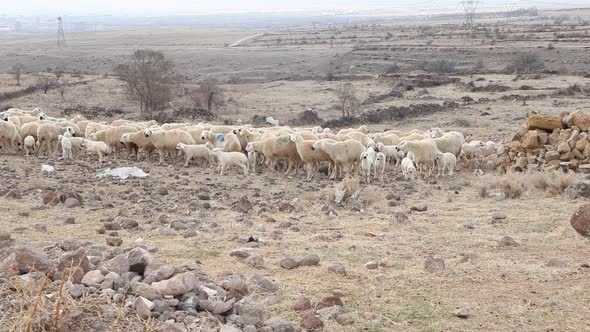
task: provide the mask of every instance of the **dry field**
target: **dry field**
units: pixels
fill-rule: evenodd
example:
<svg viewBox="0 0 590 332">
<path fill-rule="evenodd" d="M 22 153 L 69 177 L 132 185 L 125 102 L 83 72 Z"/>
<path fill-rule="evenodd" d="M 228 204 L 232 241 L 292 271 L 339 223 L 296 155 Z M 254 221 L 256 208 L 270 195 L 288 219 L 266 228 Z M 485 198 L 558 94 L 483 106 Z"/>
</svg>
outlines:
<svg viewBox="0 0 590 332">
<path fill-rule="evenodd" d="M 139 243 L 159 248 L 155 256 L 175 266 L 197 263 L 213 280 L 227 272 L 266 276 L 280 288 L 275 294 L 254 293 L 255 300 L 265 303 L 268 317 L 281 316 L 299 326 L 300 316 L 291 307 L 300 294 L 316 301 L 329 294 L 339 294 L 355 323 L 344 327 L 332 319 L 324 319 L 324 331 L 590 331 L 587 290 L 590 285 L 590 247 L 588 241 L 577 236 L 569 226 L 569 217 L 585 200 L 559 190 L 550 196 L 532 175 L 473 175 L 474 164 L 465 165 L 452 177 L 411 181 L 404 180 L 398 169 L 389 168 L 384 183 L 361 184 L 360 198 L 342 207 L 330 207 L 329 196 L 336 182 L 322 178 L 307 183 L 302 174 L 292 179 L 265 169 L 246 177 L 234 170 L 221 177 L 213 169 L 116 160 L 100 165 L 91 157 L 70 162 L 8 154 L 0 150 L 0 230 L 9 232 L 15 241 L 8 247 L 0 247 L 1 258 L 17 245 L 28 243 L 43 249 L 69 237 L 81 241 L 87 249 L 107 256 L 114 252 L 97 229 L 121 214 L 139 221 L 139 229 L 117 231 L 125 248 Z M 401 106 L 447 103 L 442 111 L 368 124 L 374 132 L 387 128 L 426 129 L 435 126 L 450 130 L 459 130 L 474 138 L 500 140 L 519 128 L 529 112 L 559 113 L 587 109 L 590 78 L 585 77 L 590 57 L 588 25 L 556 26 L 534 19 L 511 25 L 490 22 L 490 33 L 475 40 L 461 38 L 465 32 L 453 25 L 411 26 L 386 25 L 292 31 L 261 31 L 264 35 L 234 47 L 227 46 L 260 31 L 149 30 L 87 33 L 68 36 L 68 49 L 55 50 L 53 36 L 17 36 L 0 34 L 0 72 L 8 72 L 12 63 L 21 62 L 28 68 L 22 86 L 34 83 L 34 75 L 51 67 L 66 66 L 65 80 L 71 84 L 63 98 L 54 89 L 0 101 L 4 105 L 28 109 L 39 106 L 56 117 L 69 107 L 120 109 L 123 117 L 138 119 L 136 102 L 127 97 L 122 81 L 104 75 L 134 49 L 148 47 L 161 49 L 175 61 L 188 86 L 205 77 L 219 78 L 228 100 L 217 121 L 247 121 L 255 115 L 272 116 L 286 123 L 312 107 L 324 121 L 338 118 L 333 89 L 344 80 L 355 85 L 365 112 Z M 501 71 L 520 51 L 536 51 L 545 61 L 545 68 L 562 73 L 516 76 Z M 101 169 L 136 165 L 151 174 L 145 179 L 115 180 L 95 177 Z M 420 60 L 453 58 L 460 72 L 433 75 L 427 79 L 418 67 Z M 70 208 L 42 204 L 48 191 L 77 192 L 82 198 L 82 206 Z M 264 268 L 256 268 L 228 254 L 231 250 L 249 245 L 264 258 Z M 321 257 L 320 265 L 286 270 L 278 264 L 285 257 L 300 258 L 313 253 Z M 523 192 L 516 199 L 500 198 L 501 184 L 508 182 Z M 0 93 L 17 89 L 9 73 L 0 75 Z M 180 221 L 188 221 L 195 233 L 188 237 L 172 227 Z M 153 325 L 143 325 L 135 320 L 131 328 L 115 324 L 112 330 L 151 330 Z M 235 204 L 246 195 L 254 207 L 245 213 L 236 210 Z M 178 89 L 170 108 L 186 105 L 187 99 Z M 472 314 L 466 319 L 454 317 L 454 310 L 467 306 Z M 89 311 L 76 329 L 100 330 L 87 319 Z M 42 163 L 54 165 L 57 170 L 50 174 L 40 172 Z M 486 69 L 473 73 L 468 72 L 482 59 Z M 444 261 L 444 267 L 427 263 L 430 256 Z M 567 185 L 583 176 L 562 175 Z M 430 80 L 451 80 L 447 83 L 420 86 Z M 395 63 L 402 69 L 385 75 L 385 70 Z M 379 262 L 378 269 L 366 269 L 369 260 Z M 427 204 L 427 210 L 419 213 L 410 207 Z M 345 274 L 333 273 L 336 264 L 342 264 Z M 277 208 L 286 203 L 294 206 L 293 212 Z M 260 239 L 254 245 L 245 243 L 250 236 Z M 389 95 L 392 90 L 404 92 L 400 98 Z M 75 224 L 64 224 L 66 217 L 75 217 Z M 324 80 L 331 71 L 339 80 Z M 159 188 L 166 188 L 167 194 L 159 195 Z M 555 34 L 576 33 L 569 37 Z"/>
</svg>

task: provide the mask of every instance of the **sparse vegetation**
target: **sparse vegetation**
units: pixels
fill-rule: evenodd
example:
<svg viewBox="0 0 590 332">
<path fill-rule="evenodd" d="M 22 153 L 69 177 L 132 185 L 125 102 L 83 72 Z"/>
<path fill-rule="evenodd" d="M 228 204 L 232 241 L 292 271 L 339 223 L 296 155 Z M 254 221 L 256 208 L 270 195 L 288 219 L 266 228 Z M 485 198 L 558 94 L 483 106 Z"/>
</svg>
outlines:
<svg viewBox="0 0 590 332">
<path fill-rule="evenodd" d="M 21 63 L 16 63 L 18 64 L 13 65 L 11 71 L 13 76 L 17 83 L 17 86 L 21 86 L 20 82 L 22 73 L 23 73 L 24 67 L 25 66 Z"/>
<path fill-rule="evenodd" d="M 115 74 L 127 84 L 127 88 L 129 93 L 139 100 L 140 104 L 140 112 L 147 114 L 149 118 L 153 118 L 153 112 L 161 109 L 171 98 L 170 88 L 173 78 L 173 63 L 164 56 L 163 52 L 149 49 L 141 49 L 134 52 L 130 60 L 125 63 L 117 65 L 114 69 Z"/>
<path fill-rule="evenodd" d="M 342 83 L 337 86 L 334 92 L 336 96 L 337 100 L 337 106 L 341 113 L 341 118 L 352 118 L 359 114 L 360 110 L 360 102 L 356 95 L 356 90 L 351 83 Z"/>
<path fill-rule="evenodd" d="M 206 108 L 210 113 L 214 110 L 218 111 L 221 106 L 225 105 L 226 100 L 224 92 L 222 88 L 218 84 L 217 80 L 211 79 L 202 81 L 199 85 L 199 87 L 191 91 L 189 95 L 192 101 L 195 108 Z"/>
<path fill-rule="evenodd" d="M 537 53 L 521 53 L 513 60 L 512 65 L 508 67 L 509 71 L 514 72 L 520 74 L 528 74 L 535 73 L 541 71 L 544 67 L 544 63 Z"/>
</svg>

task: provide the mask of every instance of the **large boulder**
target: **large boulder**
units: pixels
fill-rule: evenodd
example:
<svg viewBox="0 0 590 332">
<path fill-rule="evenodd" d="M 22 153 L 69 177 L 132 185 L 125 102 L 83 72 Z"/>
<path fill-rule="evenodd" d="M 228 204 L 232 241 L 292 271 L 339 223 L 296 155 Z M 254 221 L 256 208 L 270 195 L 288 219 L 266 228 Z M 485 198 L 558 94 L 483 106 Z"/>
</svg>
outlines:
<svg viewBox="0 0 590 332">
<path fill-rule="evenodd" d="M 590 237 L 590 203 L 588 203 L 579 207 L 572 216 L 570 220 L 571 226 L 581 235 L 586 237 Z"/>
<path fill-rule="evenodd" d="M 78 267 L 82 269 L 84 273 L 85 273 L 91 270 L 91 265 L 89 260 L 87 256 L 86 250 L 82 248 L 75 251 L 65 253 L 61 256 L 59 265 L 59 269 L 63 271 L 64 269 L 69 268 L 74 268 Z"/>
<path fill-rule="evenodd" d="M 175 295 L 173 296 L 184 294 L 198 288 L 202 283 L 194 272 L 184 272 L 186 273 L 179 274 L 169 279 L 155 282 L 151 285 L 163 295 Z"/>
<path fill-rule="evenodd" d="M 162 300 L 162 295 L 158 290 L 152 286 L 144 283 L 135 281 L 131 281 L 130 284 L 132 294 L 143 297 L 151 301 L 156 300 Z"/>
<path fill-rule="evenodd" d="M 578 111 L 571 114 L 571 117 L 573 125 L 574 126 L 578 127 L 579 129 L 583 131 L 587 131 L 590 127 L 590 114 L 585 113 L 580 111 Z"/>
<path fill-rule="evenodd" d="M 559 128 L 563 128 L 562 116 L 558 115 L 536 114 L 530 114 L 528 118 L 528 129 L 531 130 L 538 129 L 551 130 Z"/>
<path fill-rule="evenodd" d="M 127 253 L 128 263 L 129 261 L 129 271 L 138 273 L 143 275 L 146 268 L 153 260 L 152 256 L 147 250 L 138 247 L 131 250 Z"/>
<path fill-rule="evenodd" d="M 129 260 L 126 255 L 122 254 L 117 256 L 107 261 L 101 262 L 99 266 L 102 269 L 104 269 L 109 272 L 113 272 L 119 274 L 117 275 L 121 275 L 124 273 L 129 272 Z"/>
<path fill-rule="evenodd" d="M 46 272 L 55 267 L 54 262 L 48 258 L 43 254 L 38 252 L 31 248 L 25 246 L 17 249 L 4 260 L 4 264 L 20 274 L 25 274 L 34 271 Z"/>
</svg>

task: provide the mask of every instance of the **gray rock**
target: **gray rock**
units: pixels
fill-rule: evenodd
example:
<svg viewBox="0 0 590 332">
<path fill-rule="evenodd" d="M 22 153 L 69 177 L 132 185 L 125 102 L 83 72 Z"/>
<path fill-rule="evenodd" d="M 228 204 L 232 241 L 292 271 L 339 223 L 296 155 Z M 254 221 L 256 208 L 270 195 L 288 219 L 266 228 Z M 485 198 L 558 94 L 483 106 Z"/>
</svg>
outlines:
<svg viewBox="0 0 590 332">
<path fill-rule="evenodd" d="M 496 212 L 492 214 L 492 219 L 495 220 L 502 220 L 507 219 L 507 215 L 501 212 Z"/>
<path fill-rule="evenodd" d="M 292 269 L 297 268 L 299 265 L 299 263 L 293 259 L 289 257 L 285 257 L 287 258 L 283 258 L 280 262 L 280 265 L 281 267 L 289 270 Z"/>
<path fill-rule="evenodd" d="M 94 270 L 86 273 L 82 279 L 81 283 L 87 286 L 95 286 L 95 287 L 99 285 L 104 281 L 104 277 L 101 271 L 99 270 Z"/>
<path fill-rule="evenodd" d="M 336 263 L 328 267 L 328 272 L 329 270 L 332 274 L 333 273 L 341 275 L 346 275 L 346 270 L 344 266 L 340 263 Z"/>
<path fill-rule="evenodd" d="M 309 309 L 310 307 L 311 309 L 311 302 L 308 298 L 303 295 L 299 295 L 301 296 L 298 296 L 295 302 L 292 307 L 293 310 L 298 311 L 304 311 Z"/>
<path fill-rule="evenodd" d="M 162 300 L 162 294 L 155 288 L 150 285 L 140 282 L 132 281 L 130 283 L 131 293 L 135 295 L 143 297 L 151 301 L 158 300 Z"/>
<path fill-rule="evenodd" d="M 246 263 L 251 266 L 257 269 L 261 269 L 264 268 L 264 259 L 262 255 L 252 255 L 246 259 Z"/>
<path fill-rule="evenodd" d="M 154 304 L 150 301 L 140 296 L 137 296 L 134 302 L 134 307 L 139 317 L 145 320 L 150 318 L 151 316 L 151 310 L 154 306 Z"/>
<path fill-rule="evenodd" d="M 518 246 L 518 244 L 512 237 L 508 236 L 504 236 L 499 240 L 498 245 L 502 247 L 513 246 Z"/>
<path fill-rule="evenodd" d="M 423 212 L 427 211 L 427 205 L 425 204 L 418 204 L 410 207 L 410 211 Z"/>
<path fill-rule="evenodd" d="M 126 255 L 122 254 L 116 256 L 110 260 L 104 261 L 99 264 L 99 267 L 106 269 L 107 271 L 116 273 L 121 276 L 123 273 L 129 272 L 130 264 L 129 266 L 129 261 Z"/>
<path fill-rule="evenodd" d="M 250 279 L 250 283 L 258 290 L 272 293 L 277 292 L 279 288 L 273 283 L 269 280 L 261 276 L 257 275 L 255 276 L 254 276 Z"/>
<path fill-rule="evenodd" d="M 467 318 L 472 315 L 471 314 L 470 309 L 467 307 L 463 307 L 458 309 L 454 312 L 454 316 L 458 317 L 459 318 L 463 318 L 463 319 Z"/>
<path fill-rule="evenodd" d="M 87 293 L 87 291 L 86 287 L 80 284 L 74 284 L 69 288 L 69 292 L 72 297 L 76 299 L 81 297 Z"/>
<path fill-rule="evenodd" d="M 152 283 L 152 286 L 159 291 L 163 295 L 179 295 L 184 294 L 198 288 L 202 284 L 197 275 L 193 272 L 184 272 L 186 273 L 179 274 L 169 279 L 156 282 Z"/>
<path fill-rule="evenodd" d="M 251 254 L 252 249 L 250 248 L 241 248 L 232 250 L 231 251 L 229 255 L 233 257 L 241 258 L 243 259 L 249 257 Z"/>
<path fill-rule="evenodd" d="M 146 268 L 153 260 L 152 255 L 146 250 L 142 248 L 134 248 L 127 253 L 128 263 L 129 261 L 129 271 L 138 273 L 143 275 Z"/>
<path fill-rule="evenodd" d="M 318 255 L 312 254 L 307 256 L 306 257 L 299 261 L 299 266 L 315 266 L 319 265 L 320 259 L 320 258 Z"/>
<path fill-rule="evenodd" d="M 112 246 L 118 247 L 119 246 L 123 243 L 123 240 L 121 238 L 115 237 L 107 237 L 106 240 L 107 245 Z"/>
<path fill-rule="evenodd" d="M 169 265 L 163 263 L 157 262 L 152 262 L 145 267 L 144 274 L 144 282 L 149 284 L 171 278 L 174 273 L 175 273 L 175 269 Z"/>
<path fill-rule="evenodd" d="M 365 268 L 370 270 L 377 269 L 379 265 L 379 263 L 375 261 L 370 261 L 365 264 Z"/>
<path fill-rule="evenodd" d="M 33 269 L 42 272 L 47 272 L 56 265 L 55 263 L 43 254 L 29 247 L 21 247 L 12 252 L 4 261 L 4 265 L 20 274 L 29 273 Z"/>
</svg>

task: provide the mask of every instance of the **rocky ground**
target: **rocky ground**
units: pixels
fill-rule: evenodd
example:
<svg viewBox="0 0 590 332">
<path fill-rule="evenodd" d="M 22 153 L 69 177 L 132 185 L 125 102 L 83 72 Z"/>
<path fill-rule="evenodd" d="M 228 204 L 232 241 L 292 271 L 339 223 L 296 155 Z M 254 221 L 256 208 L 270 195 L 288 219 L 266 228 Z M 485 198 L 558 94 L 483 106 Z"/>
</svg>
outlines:
<svg viewBox="0 0 590 332">
<path fill-rule="evenodd" d="M 102 166 L 92 160 L 62 161 L 1 155 L 0 164 L 4 184 L 0 190 L 1 257 L 4 261 L 0 282 L 2 325 L 16 331 L 30 323 L 36 328 L 72 330 L 249 331 L 323 330 L 327 331 L 456 330 L 589 330 L 584 308 L 590 304 L 586 293 L 590 246 L 570 229 L 569 218 L 585 198 L 537 189 L 525 175 L 475 176 L 467 166 L 453 177 L 405 182 L 397 171 L 389 170 L 384 183 L 347 183 L 349 190 L 358 187 L 358 195 L 341 205 L 329 203 L 334 187 L 340 183 L 321 179 L 310 182 L 265 171 L 245 177 L 236 170 L 223 177 L 201 167 L 157 166 L 151 162 L 112 161 Z M 136 165 L 150 174 L 147 178 L 122 180 L 95 177 L 101 169 Z M 55 172 L 41 173 L 41 164 L 52 164 Z M 53 267 L 55 271 L 48 282 L 42 272 Z M 522 185 L 514 196 L 507 182 Z M 33 261 L 37 272 L 29 271 Z M 570 181 L 583 180 L 581 174 Z"/>
</svg>

